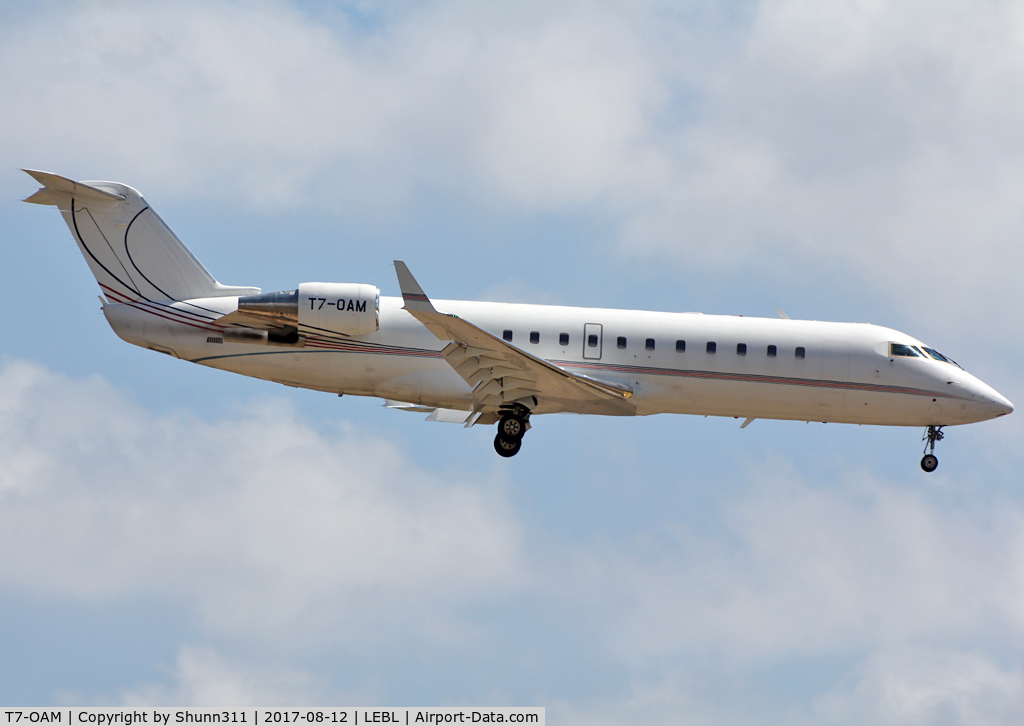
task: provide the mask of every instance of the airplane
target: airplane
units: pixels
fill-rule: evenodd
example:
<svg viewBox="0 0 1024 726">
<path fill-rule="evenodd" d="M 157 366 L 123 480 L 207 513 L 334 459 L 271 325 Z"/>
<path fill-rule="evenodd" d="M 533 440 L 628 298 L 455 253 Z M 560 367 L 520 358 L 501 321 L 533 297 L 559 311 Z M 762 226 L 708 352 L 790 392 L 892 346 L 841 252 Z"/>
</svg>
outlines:
<svg viewBox="0 0 1024 726">
<path fill-rule="evenodd" d="M 668 413 L 743 418 L 742 429 L 757 419 L 925 427 L 922 469 L 931 473 L 939 464 L 934 452 L 944 427 L 979 422 L 1012 413 L 1008 399 L 933 348 L 899 331 L 869 324 L 793 320 L 777 309 L 779 318 L 768 318 L 430 299 L 402 260 L 394 262 L 402 297 L 381 296 L 375 284 L 306 282 L 293 289 L 263 293 L 260 288 L 225 286 L 214 279 L 135 189 L 117 182 L 76 181 L 38 170 L 24 170 L 43 186 L 25 202 L 57 206 L 102 290 L 101 309 L 114 332 L 126 342 L 198 364 L 299 388 L 384 399 L 388 408 L 429 414 L 426 420 L 498 427 L 493 446 L 502 457 L 516 456 L 535 415 L 558 413 L 634 416 Z"/>
</svg>

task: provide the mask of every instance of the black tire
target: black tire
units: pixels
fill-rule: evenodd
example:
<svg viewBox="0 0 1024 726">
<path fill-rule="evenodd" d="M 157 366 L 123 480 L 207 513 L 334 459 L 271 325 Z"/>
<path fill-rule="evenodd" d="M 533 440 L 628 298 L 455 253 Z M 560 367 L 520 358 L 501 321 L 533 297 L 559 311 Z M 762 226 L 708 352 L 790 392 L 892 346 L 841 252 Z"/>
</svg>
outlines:
<svg viewBox="0 0 1024 726">
<path fill-rule="evenodd" d="M 499 434 L 508 439 L 518 440 L 522 438 L 526 431 L 525 422 L 521 418 L 514 416 L 505 416 L 499 421 L 498 428 Z"/>
<path fill-rule="evenodd" d="M 921 468 L 926 472 L 932 472 L 938 467 L 938 458 L 931 454 L 926 454 L 921 461 Z"/>
<path fill-rule="evenodd" d="M 522 438 L 514 439 L 506 437 L 499 433 L 494 440 L 494 446 L 495 450 L 500 456 L 508 458 L 516 455 L 520 450 L 522 443 Z"/>
</svg>

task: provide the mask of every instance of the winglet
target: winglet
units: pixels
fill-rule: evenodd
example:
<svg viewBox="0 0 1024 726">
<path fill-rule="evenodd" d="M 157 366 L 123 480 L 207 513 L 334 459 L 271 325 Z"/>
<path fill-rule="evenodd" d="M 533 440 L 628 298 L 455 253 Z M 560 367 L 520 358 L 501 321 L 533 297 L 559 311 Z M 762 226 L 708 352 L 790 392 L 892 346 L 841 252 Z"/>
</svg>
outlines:
<svg viewBox="0 0 1024 726">
<path fill-rule="evenodd" d="M 404 302 L 404 309 L 412 311 L 431 312 L 437 312 L 432 304 L 404 262 L 395 260 L 394 263 L 398 279 Z"/>
<path fill-rule="evenodd" d="M 789 316 L 784 313 L 780 308 L 776 307 L 775 309 L 781 319 L 790 319 Z"/>
</svg>

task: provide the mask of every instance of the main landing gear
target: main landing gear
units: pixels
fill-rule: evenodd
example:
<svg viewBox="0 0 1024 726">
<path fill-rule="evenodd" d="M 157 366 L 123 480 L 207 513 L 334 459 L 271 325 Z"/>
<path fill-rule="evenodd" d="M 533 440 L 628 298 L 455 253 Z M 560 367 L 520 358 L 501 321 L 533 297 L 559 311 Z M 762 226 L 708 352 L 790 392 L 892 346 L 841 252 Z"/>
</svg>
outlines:
<svg viewBox="0 0 1024 726">
<path fill-rule="evenodd" d="M 921 468 L 926 472 L 932 472 L 938 467 L 938 460 L 934 453 L 935 444 L 944 438 L 944 434 L 942 431 L 943 426 L 929 426 L 926 431 L 922 439 L 926 442 L 924 448 L 925 454 L 921 461 Z"/>
<path fill-rule="evenodd" d="M 530 427 L 529 420 L 530 413 L 528 409 L 520 404 L 515 405 L 503 410 L 498 425 L 498 430 L 494 442 L 495 452 L 504 457 L 511 457 L 518 453 L 521 447 L 523 436 Z"/>
</svg>

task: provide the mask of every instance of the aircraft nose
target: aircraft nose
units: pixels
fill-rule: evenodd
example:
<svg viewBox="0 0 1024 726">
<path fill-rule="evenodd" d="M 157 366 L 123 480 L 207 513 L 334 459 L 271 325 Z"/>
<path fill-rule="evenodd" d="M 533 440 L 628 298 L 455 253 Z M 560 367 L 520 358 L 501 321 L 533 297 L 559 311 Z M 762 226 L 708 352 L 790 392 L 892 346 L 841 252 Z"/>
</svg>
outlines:
<svg viewBox="0 0 1024 726">
<path fill-rule="evenodd" d="M 1014 408 L 1013 404 L 1008 399 L 993 391 L 995 395 L 994 399 L 992 399 L 992 404 L 997 416 L 1005 415 L 1013 412 Z"/>
<path fill-rule="evenodd" d="M 983 418 L 979 420 L 994 418 L 1008 414 L 1015 409 L 1011 402 L 988 385 L 971 375 L 967 380 L 960 384 L 973 400 L 975 411 Z"/>
<path fill-rule="evenodd" d="M 1014 410 L 1014 406 L 1010 401 L 986 384 L 981 384 L 977 392 L 985 407 L 995 417 L 1005 415 L 1010 413 Z"/>
</svg>

